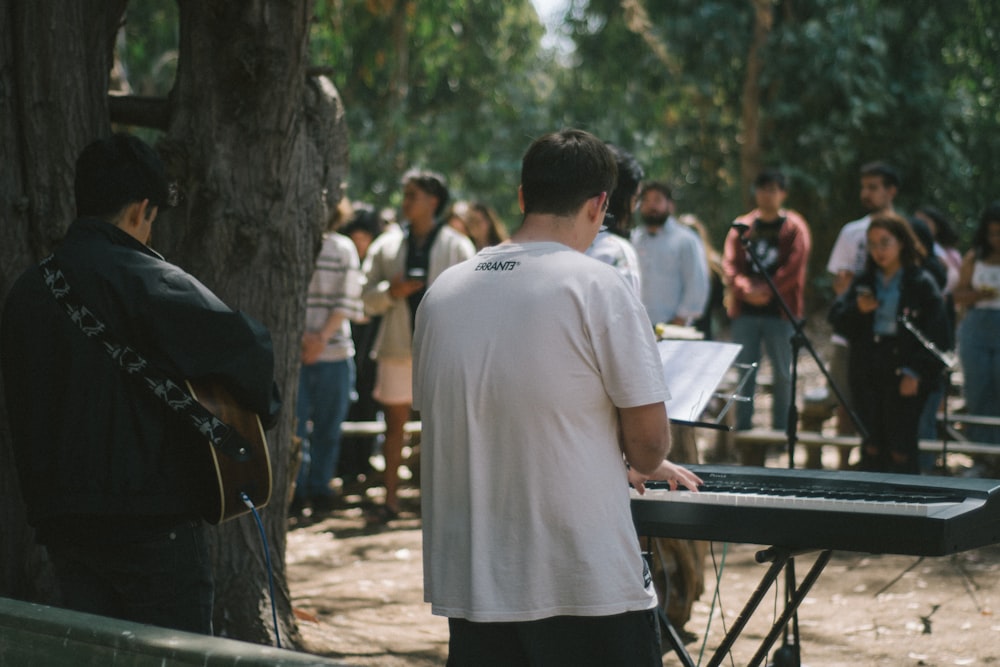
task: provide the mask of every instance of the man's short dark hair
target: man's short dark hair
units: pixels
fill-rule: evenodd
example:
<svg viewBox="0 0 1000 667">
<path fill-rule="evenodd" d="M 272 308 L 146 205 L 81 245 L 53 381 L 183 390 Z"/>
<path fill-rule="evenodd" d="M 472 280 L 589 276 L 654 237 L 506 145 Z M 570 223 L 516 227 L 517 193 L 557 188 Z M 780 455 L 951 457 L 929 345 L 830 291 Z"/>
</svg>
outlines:
<svg viewBox="0 0 1000 667">
<path fill-rule="evenodd" d="M 901 178 L 898 170 L 888 163 L 881 161 L 875 161 L 863 165 L 860 170 L 860 176 L 876 176 L 881 177 L 884 187 L 893 187 L 898 190 L 901 186 Z"/>
<path fill-rule="evenodd" d="M 170 186 L 166 178 L 164 165 L 155 151 L 139 138 L 121 133 L 93 142 L 83 149 L 77 160 L 74 186 L 77 215 L 110 218 L 115 216 L 127 205 L 148 199 L 153 207 L 162 207 L 171 205 Z"/>
<path fill-rule="evenodd" d="M 533 142 L 522 159 L 521 184 L 525 214 L 548 214 L 560 216 L 572 215 L 590 198 L 603 193 L 611 194 L 614 190 L 617 178 L 617 169 L 613 153 L 604 142 L 588 132 L 575 129 L 566 129 L 542 136 Z"/>
<path fill-rule="evenodd" d="M 781 170 L 774 168 L 767 168 L 760 171 L 753 181 L 753 186 L 755 189 L 762 188 L 772 185 L 776 185 L 781 191 L 787 191 L 787 180 L 785 175 Z"/>
<path fill-rule="evenodd" d="M 644 196 L 647 192 L 654 191 L 659 192 L 670 201 L 674 201 L 671 188 L 665 181 L 651 181 L 643 185 L 641 196 Z"/>
<path fill-rule="evenodd" d="M 438 202 L 434 213 L 436 218 L 441 215 L 449 201 L 450 194 L 444 176 L 436 172 L 413 168 L 404 173 L 402 178 L 402 182 L 404 186 L 409 183 L 413 183 L 423 191 L 437 198 Z"/>
<path fill-rule="evenodd" d="M 349 235 L 355 232 L 362 232 L 370 235 L 373 239 L 382 233 L 385 225 L 381 217 L 370 204 L 358 202 L 353 203 L 353 214 L 349 221 L 339 231 L 345 235 Z"/>
</svg>

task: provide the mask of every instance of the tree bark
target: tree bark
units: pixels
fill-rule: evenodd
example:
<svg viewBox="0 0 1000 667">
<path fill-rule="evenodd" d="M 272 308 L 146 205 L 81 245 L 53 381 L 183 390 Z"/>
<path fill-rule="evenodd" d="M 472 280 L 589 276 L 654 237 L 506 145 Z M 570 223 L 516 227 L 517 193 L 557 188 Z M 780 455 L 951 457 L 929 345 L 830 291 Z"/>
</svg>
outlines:
<svg viewBox="0 0 1000 667">
<path fill-rule="evenodd" d="M 11 284 L 27 265 L 47 254 L 69 225 L 74 213 L 73 185 L 75 156 L 89 141 L 109 133 L 106 102 L 112 45 L 126 0 L 52 0 L 44 3 L 33 0 L 8 0 L 0 9 L 0 165 L 0 269 L 0 299 L 5 299 Z M 44 550 L 34 544 L 33 532 L 26 521 L 16 476 L 4 403 L 0 399 L 0 595 L 41 602 L 53 602 L 57 596 Z"/>
<path fill-rule="evenodd" d="M 332 84 L 323 77 L 307 78 L 307 42 L 313 0 L 180 0 L 181 65 L 169 99 L 155 104 L 158 125 L 166 121 L 167 135 L 156 144 L 183 196 L 179 207 L 161 212 L 154 227 L 153 247 L 201 279 L 227 303 L 264 322 L 275 342 L 276 377 L 285 402 L 279 425 L 268 434 L 275 488 L 269 506 L 260 512 L 270 552 L 267 560 L 253 516 L 242 517 L 211 531 L 217 587 L 215 626 L 217 634 L 260 643 L 275 643 L 266 562 L 273 566 L 282 645 L 293 646 L 298 640 L 284 571 L 288 482 L 295 472 L 289 460 L 298 372 L 298 352 L 305 311 L 305 293 L 329 214 L 342 196 L 347 164 L 347 141 L 342 104 Z M 23 268 L 48 252 L 74 218 L 73 183 L 75 157 L 88 142 L 110 133 L 108 92 L 114 40 L 127 0 L 9 0 L 0 10 L 0 159 L 10 167 L 0 171 L 0 298 Z M 0 594 L 50 604 L 57 594 L 45 569 L 44 549 L 36 548 L 22 512 L 5 414 L 0 427 Z"/>
<path fill-rule="evenodd" d="M 342 111 L 336 91 L 326 78 L 307 79 L 307 49 L 312 0 L 180 0 L 180 54 L 178 76 L 170 98 L 174 106 L 166 138 L 158 146 L 180 188 L 181 205 L 165 213 L 154 232 L 156 247 L 198 277 L 232 307 L 242 309 L 269 327 L 275 344 L 277 380 L 285 403 L 278 426 L 268 434 L 275 490 L 268 508 L 261 513 L 275 579 L 280 638 L 285 645 L 298 642 L 284 570 L 288 481 L 295 473 L 290 456 L 306 290 L 328 216 L 342 196 L 348 149 Z M 223 525 L 213 533 L 216 586 L 215 630 L 219 634 L 249 641 L 274 644 L 266 563 L 257 526 L 249 515 Z"/>
<path fill-rule="evenodd" d="M 754 13 L 754 31 L 747 57 L 747 63 L 742 96 L 742 139 L 740 155 L 741 173 L 741 185 L 745 204 L 744 208 L 753 208 L 753 197 L 749 190 L 753 180 L 761 167 L 760 122 L 760 107 L 761 101 L 760 80 L 764 65 L 761 54 L 773 24 L 773 3 L 769 0 L 750 0 Z"/>
</svg>

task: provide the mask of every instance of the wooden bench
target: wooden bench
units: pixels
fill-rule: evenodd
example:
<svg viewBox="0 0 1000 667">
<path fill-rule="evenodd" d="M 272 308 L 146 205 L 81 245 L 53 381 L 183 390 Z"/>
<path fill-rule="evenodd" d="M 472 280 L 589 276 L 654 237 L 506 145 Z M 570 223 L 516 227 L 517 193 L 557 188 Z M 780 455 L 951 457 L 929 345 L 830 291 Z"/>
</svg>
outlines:
<svg viewBox="0 0 1000 667">
<path fill-rule="evenodd" d="M 342 434 L 346 436 L 375 436 L 385 434 L 385 423 L 380 421 L 346 421 L 342 423 Z M 404 433 L 410 435 L 419 434 L 421 431 L 421 421 L 409 421 L 404 426 Z"/>
<path fill-rule="evenodd" d="M 60 667 L 64 665 L 111 665 L 123 667 L 348 667 L 346 663 L 318 656 L 223 638 L 189 633 L 4 598 L 0 598 L 0 664 L 15 667 Z"/>
<path fill-rule="evenodd" d="M 798 431 L 797 436 L 797 444 L 809 447 L 833 446 L 841 448 L 854 448 L 860 446 L 860 435 L 846 436 L 829 435 L 808 431 Z M 733 432 L 737 445 L 783 445 L 787 443 L 787 434 L 783 431 L 764 429 L 754 429 Z M 947 452 L 969 455 L 1000 455 L 1000 445 L 957 440 L 948 440 Z M 942 452 L 942 443 L 940 439 L 930 440 L 922 439 L 918 442 L 920 450 L 927 452 Z"/>
</svg>

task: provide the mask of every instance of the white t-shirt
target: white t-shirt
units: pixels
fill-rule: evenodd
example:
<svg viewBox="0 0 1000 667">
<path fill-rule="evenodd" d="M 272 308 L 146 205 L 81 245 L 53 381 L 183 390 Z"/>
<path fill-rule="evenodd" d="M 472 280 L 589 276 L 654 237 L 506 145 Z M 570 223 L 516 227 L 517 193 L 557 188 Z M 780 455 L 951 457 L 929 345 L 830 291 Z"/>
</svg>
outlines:
<svg viewBox="0 0 1000 667">
<path fill-rule="evenodd" d="M 641 277 L 638 257 L 634 248 L 628 240 L 605 230 L 598 233 L 594 241 L 588 249 L 586 255 L 610 265 L 616 269 L 633 289 L 637 295 L 641 295 Z"/>
<path fill-rule="evenodd" d="M 991 288 L 997 292 L 998 296 L 991 299 L 983 299 L 976 302 L 975 309 L 1000 309 L 1000 265 L 988 264 L 978 259 L 974 265 L 971 281 L 972 287 L 977 290 Z"/>
<path fill-rule="evenodd" d="M 862 218 L 845 224 L 838 235 L 828 261 L 827 271 L 835 276 L 841 271 L 848 271 L 855 275 L 863 270 L 867 256 L 867 230 L 870 224 L 871 216 L 867 215 Z M 846 346 L 848 341 L 840 334 L 832 334 L 831 339 L 833 343 Z"/>
<path fill-rule="evenodd" d="M 848 271 L 856 275 L 864 268 L 867 255 L 867 230 L 871 220 L 871 216 L 866 216 L 860 219 L 845 224 L 839 233 L 829 258 L 826 271 L 835 275 L 841 271 Z"/>
<path fill-rule="evenodd" d="M 482 250 L 475 258 L 446 270 L 429 289 L 418 311 L 414 345 L 414 404 L 422 417 L 421 466 L 425 598 L 435 614 L 481 622 L 528 621 L 560 615 L 601 616 L 655 608 L 655 592 L 644 581 L 644 567 L 631 516 L 626 472 L 618 443 L 616 407 L 636 407 L 669 399 L 651 326 L 641 302 L 613 268 L 555 242 L 524 244 L 509 243 Z"/>
</svg>

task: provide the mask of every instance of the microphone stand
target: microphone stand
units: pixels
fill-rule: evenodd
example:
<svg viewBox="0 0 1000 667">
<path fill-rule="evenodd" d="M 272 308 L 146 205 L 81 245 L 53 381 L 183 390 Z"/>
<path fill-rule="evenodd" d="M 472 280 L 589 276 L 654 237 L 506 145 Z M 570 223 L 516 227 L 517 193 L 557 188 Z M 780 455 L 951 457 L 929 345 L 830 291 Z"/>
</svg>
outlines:
<svg viewBox="0 0 1000 667">
<path fill-rule="evenodd" d="M 761 260 L 751 247 L 750 226 L 743 224 L 734 224 L 733 228 L 737 230 L 741 242 L 757 273 L 762 276 L 775 298 L 783 313 L 793 327 L 794 331 L 790 341 L 792 348 L 790 403 L 788 407 L 788 421 L 786 430 L 787 442 L 788 468 L 794 469 L 794 451 L 798 438 L 797 433 L 798 413 L 796 401 L 798 374 L 798 359 L 800 351 L 804 348 L 808 351 L 832 389 L 838 400 L 845 408 L 862 439 L 867 439 L 868 433 L 857 414 L 845 399 L 841 390 L 832 377 L 809 340 L 804 330 L 805 320 L 796 318 L 771 277 L 766 271 Z"/>
<path fill-rule="evenodd" d="M 797 384 L 798 378 L 798 359 L 801 349 L 807 349 L 828 382 L 840 402 L 846 409 L 863 440 L 867 439 L 868 433 L 858 416 L 845 400 L 841 391 L 832 378 L 804 331 L 805 320 L 796 318 L 788 304 L 782 296 L 770 275 L 753 249 L 749 225 L 734 222 L 733 227 L 737 232 L 748 257 L 759 275 L 763 277 L 788 321 L 792 323 L 794 331 L 790 340 L 792 354 L 790 398 L 786 431 L 788 464 L 789 469 L 795 469 L 794 457 L 798 436 Z M 785 628 L 782 647 L 775 652 L 773 667 L 800 667 L 800 640 L 797 611 L 791 617 L 793 642 L 789 643 L 788 625 Z M 794 559 L 789 559 L 785 567 L 786 577 L 785 593 L 786 603 L 796 586 Z"/>
<path fill-rule="evenodd" d="M 913 335 L 923 348 L 942 364 L 942 374 L 944 386 L 943 391 L 943 419 L 942 440 L 942 470 L 944 475 L 950 474 L 947 462 L 949 436 L 948 407 L 948 398 L 951 386 L 951 373 L 958 364 L 958 360 L 952 352 L 941 350 L 919 330 L 905 312 L 898 319 L 899 323 Z"/>
</svg>

